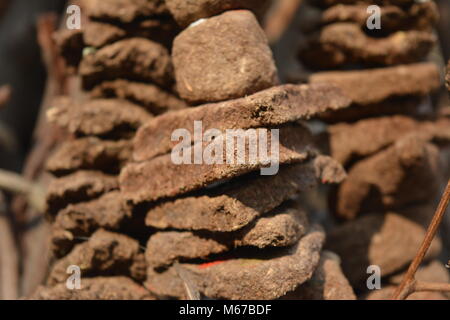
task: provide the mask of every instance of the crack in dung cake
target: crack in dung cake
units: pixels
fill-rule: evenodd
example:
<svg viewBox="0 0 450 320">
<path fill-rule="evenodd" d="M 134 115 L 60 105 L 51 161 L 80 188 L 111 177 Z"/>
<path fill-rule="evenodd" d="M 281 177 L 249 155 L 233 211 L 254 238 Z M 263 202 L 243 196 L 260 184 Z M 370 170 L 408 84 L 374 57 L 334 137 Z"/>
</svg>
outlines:
<svg viewBox="0 0 450 320">
<path fill-rule="evenodd" d="M 338 225 L 330 230 L 325 247 L 341 255 L 343 271 L 355 288 L 359 289 L 365 299 L 367 272 L 368 265 L 380 266 L 383 279 L 389 278 L 392 274 L 403 272 L 413 258 L 434 212 L 433 204 L 438 196 L 449 167 L 448 157 L 443 157 L 443 151 L 450 143 L 450 119 L 440 116 L 428 97 L 441 86 L 439 67 L 426 60 L 436 40 L 432 30 L 438 18 L 437 5 L 433 1 L 419 2 L 404 0 L 355 1 L 351 0 L 310 0 L 307 4 L 315 19 L 310 28 L 304 29 L 305 38 L 298 57 L 312 71 L 308 78 L 310 84 L 335 84 L 352 102 L 349 106 L 323 115 L 321 119 L 329 124 L 326 130 L 315 137 L 322 151 L 337 160 L 346 168 L 348 175 L 344 182 L 330 192 L 330 208 L 339 220 Z M 371 14 L 367 12 L 368 5 L 379 5 L 381 29 L 369 28 L 367 23 Z M 431 261 L 438 257 L 441 247 L 440 239 L 436 238 L 426 260 Z"/>
</svg>

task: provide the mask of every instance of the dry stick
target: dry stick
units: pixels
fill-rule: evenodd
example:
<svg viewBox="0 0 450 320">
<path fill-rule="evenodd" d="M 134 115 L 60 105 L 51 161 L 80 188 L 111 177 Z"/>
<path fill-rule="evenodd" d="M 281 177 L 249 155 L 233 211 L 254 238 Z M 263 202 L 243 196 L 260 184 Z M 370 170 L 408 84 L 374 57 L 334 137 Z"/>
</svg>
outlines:
<svg viewBox="0 0 450 320">
<path fill-rule="evenodd" d="M 17 141 L 15 136 L 13 132 L 7 126 L 0 124 L 0 147 L 7 151 L 12 152 L 17 149 Z M 10 99 L 12 91 L 10 85 L 0 86 L 0 110 L 4 108 Z"/>
<path fill-rule="evenodd" d="M 439 292 L 450 292 L 450 284 L 446 283 L 438 283 L 428 282 L 416 281 L 414 287 L 414 291 L 417 292 L 428 291 L 428 292 L 432 291 Z"/>
<path fill-rule="evenodd" d="M 41 185 L 46 186 L 49 178 L 45 171 L 45 162 L 49 155 L 63 138 L 66 134 L 47 122 L 45 117 L 46 111 L 53 103 L 55 97 L 68 94 L 70 89 L 69 82 L 65 72 L 64 64 L 52 34 L 56 31 L 58 18 L 55 13 L 40 15 L 37 24 L 37 36 L 45 66 L 48 74 L 46 86 L 34 134 L 35 144 L 25 163 L 23 173 L 26 178 L 33 181 L 38 181 Z M 49 246 L 48 239 L 49 227 L 47 223 L 43 223 L 42 212 L 26 206 L 22 198 L 17 198 L 18 204 L 16 214 L 22 216 L 24 223 L 28 225 L 31 221 L 40 221 L 31 228 L 27 228 L 21 235 L 22 249 L 22 261 L 23 269 L 21 283 L 21 294 L 25 296 L 30 295 L 44 279 L 48 271 Z M 61 25 L 65 24 L 65 19 L 61 19 Z"/>
<path fill-rule="evenodd" d="M 7 85 L 5 85 L 0 87 L 0 108 L 1 108 L 7 103 L 10 98 L 11 92 L 11 87 Z"/>
<path fill-rule="evenodd" d="M 273 13 L 269 14 L 265 28 L 266 33 L 270 43 L 273 44 L 278 42 L 278 41 L 288 28 L 292 22 L 298 9 L 302 2 L 302 0 L 278 0 L 275 7 Z"/>
<path fill-rule="evenodd" d="M 437 232 L 445 214 L 448 205 L 450 201 L 450 180 L 449 180 L 443 195 L 433 218 L 420 248 L 409 268 L 399 287 L 396 290 L 392 298 L 394 300 L 403 300 L 407 298 L 410 294 L 416 291 L 417 283 L 415 279 L 415 274 L 418 268 L 422 262 Z M 423 283 L 419 283 L 419 284 L 423 285 Z"/>
<path fill-rule="evenodd" d="M 12 230 L 7 216 L 0 216 L 0 237 L 1 235 L 0 245 L 0 296 L 2 300 L 13 300 L 19 297 L 18 291 L 19 289 L 19 272 L 18 253 Z"/>
<path fill-rule="evenodd" d="M 31 206 L 36 210 L 40 212 L 44 212 L 46 207 L 45 200 L 45 191 L 38 185 L 24 178 L 18 174 L 1 169 L 0 170 L 0 189 L 13 193 L 17 194 L 21 194 L 26 196 L 30 206 Z"/>
</svg>

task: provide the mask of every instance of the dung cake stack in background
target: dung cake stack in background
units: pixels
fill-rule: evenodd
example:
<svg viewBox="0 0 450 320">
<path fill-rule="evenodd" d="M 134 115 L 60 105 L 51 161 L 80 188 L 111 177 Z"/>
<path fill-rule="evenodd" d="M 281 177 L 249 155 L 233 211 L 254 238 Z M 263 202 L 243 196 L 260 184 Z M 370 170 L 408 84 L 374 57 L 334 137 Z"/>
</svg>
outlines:
<svg viewBox="0 0 450 320">
<path fill-rule="evenodd" d="M 362 298 L 367 294 L 367 266 L 374 265 L 380 267 L 383 280 L 394 286 L 394 275 L 403 272 L 413 258 L 421 242 L 434 210 L 436 199 L 445 180 L 449 164 L 442 151 L 450 141 L 450 122 L 448 118 L 440 117 L 429 97 L 441 85 L 439 67 L 426 59 L 436 40 L 432 29 L 438 18 L 437 7 L 433 1 L 418 2 L 412 1 L 344 1 L 325 0 L 308 2 L 315 14 L 314 27 L 309 29 L 299 54 L 300 61 L 314 72 L 309 77 L 310 84 L 327 83 L 337 85 L 352 102 L 350 107 L 331 112 L 321 118 L 330 125 L 319 138 L 324 150 L 343 164 L 348 173 L 348 178 L 330 194 L 330 206 L 337 219 L 337 225 L 331 230 L 325 247 L 338 253 L 342 259 L 344 272 Z M 380 28 L 373 28 L 369 5 L 378 5 L 380 9 Z M 438 257 L 441 249 L 440 239 L 436 239 L 427 256 L 427 261 L 432 261 Z M 392 287 L 376 294 L 378 298 L 392 291 Z M 448 281 L 448 277 L 443 276 L 439 281 Z M 438 269 L 445 269 L 442 263 Z"/>
</svg>

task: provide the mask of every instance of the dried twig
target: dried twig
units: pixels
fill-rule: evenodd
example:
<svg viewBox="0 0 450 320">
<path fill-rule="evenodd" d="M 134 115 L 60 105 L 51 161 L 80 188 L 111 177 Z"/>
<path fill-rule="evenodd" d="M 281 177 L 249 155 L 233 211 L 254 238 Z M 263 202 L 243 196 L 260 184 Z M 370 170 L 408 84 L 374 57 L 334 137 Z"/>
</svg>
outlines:
<svg viewBox="0 0 450 320">
<path fill-rule="evenodd" d="M 273 11 L 269 16 L 265 27 L 265 31 L 270 43 L 272 44 L 276 43 L 285 32 L 289 26 L 292 22 L 295 16 L 298 9 L 302 2 L 302 0 L 278 0 L 276 6 Z"/>
<path fill-rule="evenodd" d="M 12 193 L 25 195 L 28 199 L 28 203 L 36 210 L 40 212 L 44 212 L 46 207 L 45 200 L 45 192 L 41 186 L 32 182 L 27 180 L 21 176 L 15 173 L 0 169 L 0 189 L 11 192 Z"/>
<path fill-rule="evenodd" d="M 10 4 L 10 0 L 0 0 L 0 17 L 1 19 L 4 13 L 5 13 L 8 8 Z"/>
<path fill-rule="evenodd" d="M 19 277 L 19 272 L 18 253 L 13 233 L 2 194 L 0 192 L 0 271 L 0 299 L 5 300 L 18 299 Z"/>
<path fill-rule="evenodd" d="M 411 294 L 419 289 L 430 288 L 441 288 L 448 289 L 449 284 L 439 284 L 437 287 L 436 284 L 428 284 L 421 282 L 417 282 L 415 279 L 416 272 L 423 260 L 437 232 L 445 214 L 447 208 L 450 201 L 450 180 L 449 180 L 434 216 L 431 222 L 421 246 L 400 285 L 396 290 L 392 298 L 394 300 L 404 300 Z M 425 291 L 424 289 L 419 291 Z"/>
<path fill-rule="evenodd" d="M 52 105 L 56 96 L 67 94 L 70 87 L 69 82 L 64 70 L 64 62 L 58 51 L 57 45 L 53 37 L 54 33 L 57 29 L 58 16 L 54 13 L 40 15 L 37 24 L 37 36 L 48 77 L 34 136 L 36 142 L 26 161 L 23 173 L 28 180 L 39 181 L 40 185 L 47 185 L 49 177 L 45 172 L 45 161 L 64 135 L 59 129 L 47 122 L 45 114 Z M 23 198 L 16 197 L 16 214 L 23 217 L 24 224 L 33 227 L 25 229 L 22 236 L 23 270 L 21 289 L 24 296 L 29 296 L 43 280 L 48 270 L 49 245 L 47 239 L 49 232 L 49 225 L 44 222 L 42 211 L 38 211 L 27 207 Z"/>
</svg>

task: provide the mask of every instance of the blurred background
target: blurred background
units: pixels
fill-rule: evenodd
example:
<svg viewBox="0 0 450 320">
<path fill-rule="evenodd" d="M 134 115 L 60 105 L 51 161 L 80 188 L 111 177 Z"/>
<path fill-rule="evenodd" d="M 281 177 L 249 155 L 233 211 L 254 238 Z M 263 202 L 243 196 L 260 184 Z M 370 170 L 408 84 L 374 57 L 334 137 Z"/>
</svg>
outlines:
<svg viewBox="0 0 450 320">
<path fill-rule="evenodd" d="M 0 0 L 0 176 L 0 299 L 14 299 L 29 295 L 44 278 L 48 265 L 46 244 L 48 233 L 45 220 L 39 210 L 42 191 L 38 185 L 46 180 L 42 170 L 42 165 L 51 147 L 58 139 L 58 132 L 42 126 L 42 116 L 54 97 L 65 93 L 73 86 L 72 79 L 63 74 L 53 34 L 64 21 L 67 0 Z M 274 0 L 273 7 L 269 12 L 265 22 L 265 28 L 273 49 L 282 80 L 302 79 L 303 69 L 296 57 L 297 47 L 300 40 L 300 26 L 305 17 L 300 13 L 302 0 Z M 440 7 L 441 18 L 437 32 L 441 43 L 432 57 L 442 67 L 450 58 L 450 0 L 437 0 Z M 448 94 L 444 93 L 436 98 L 439 103 L 448 105 Z"/>
</svg>

